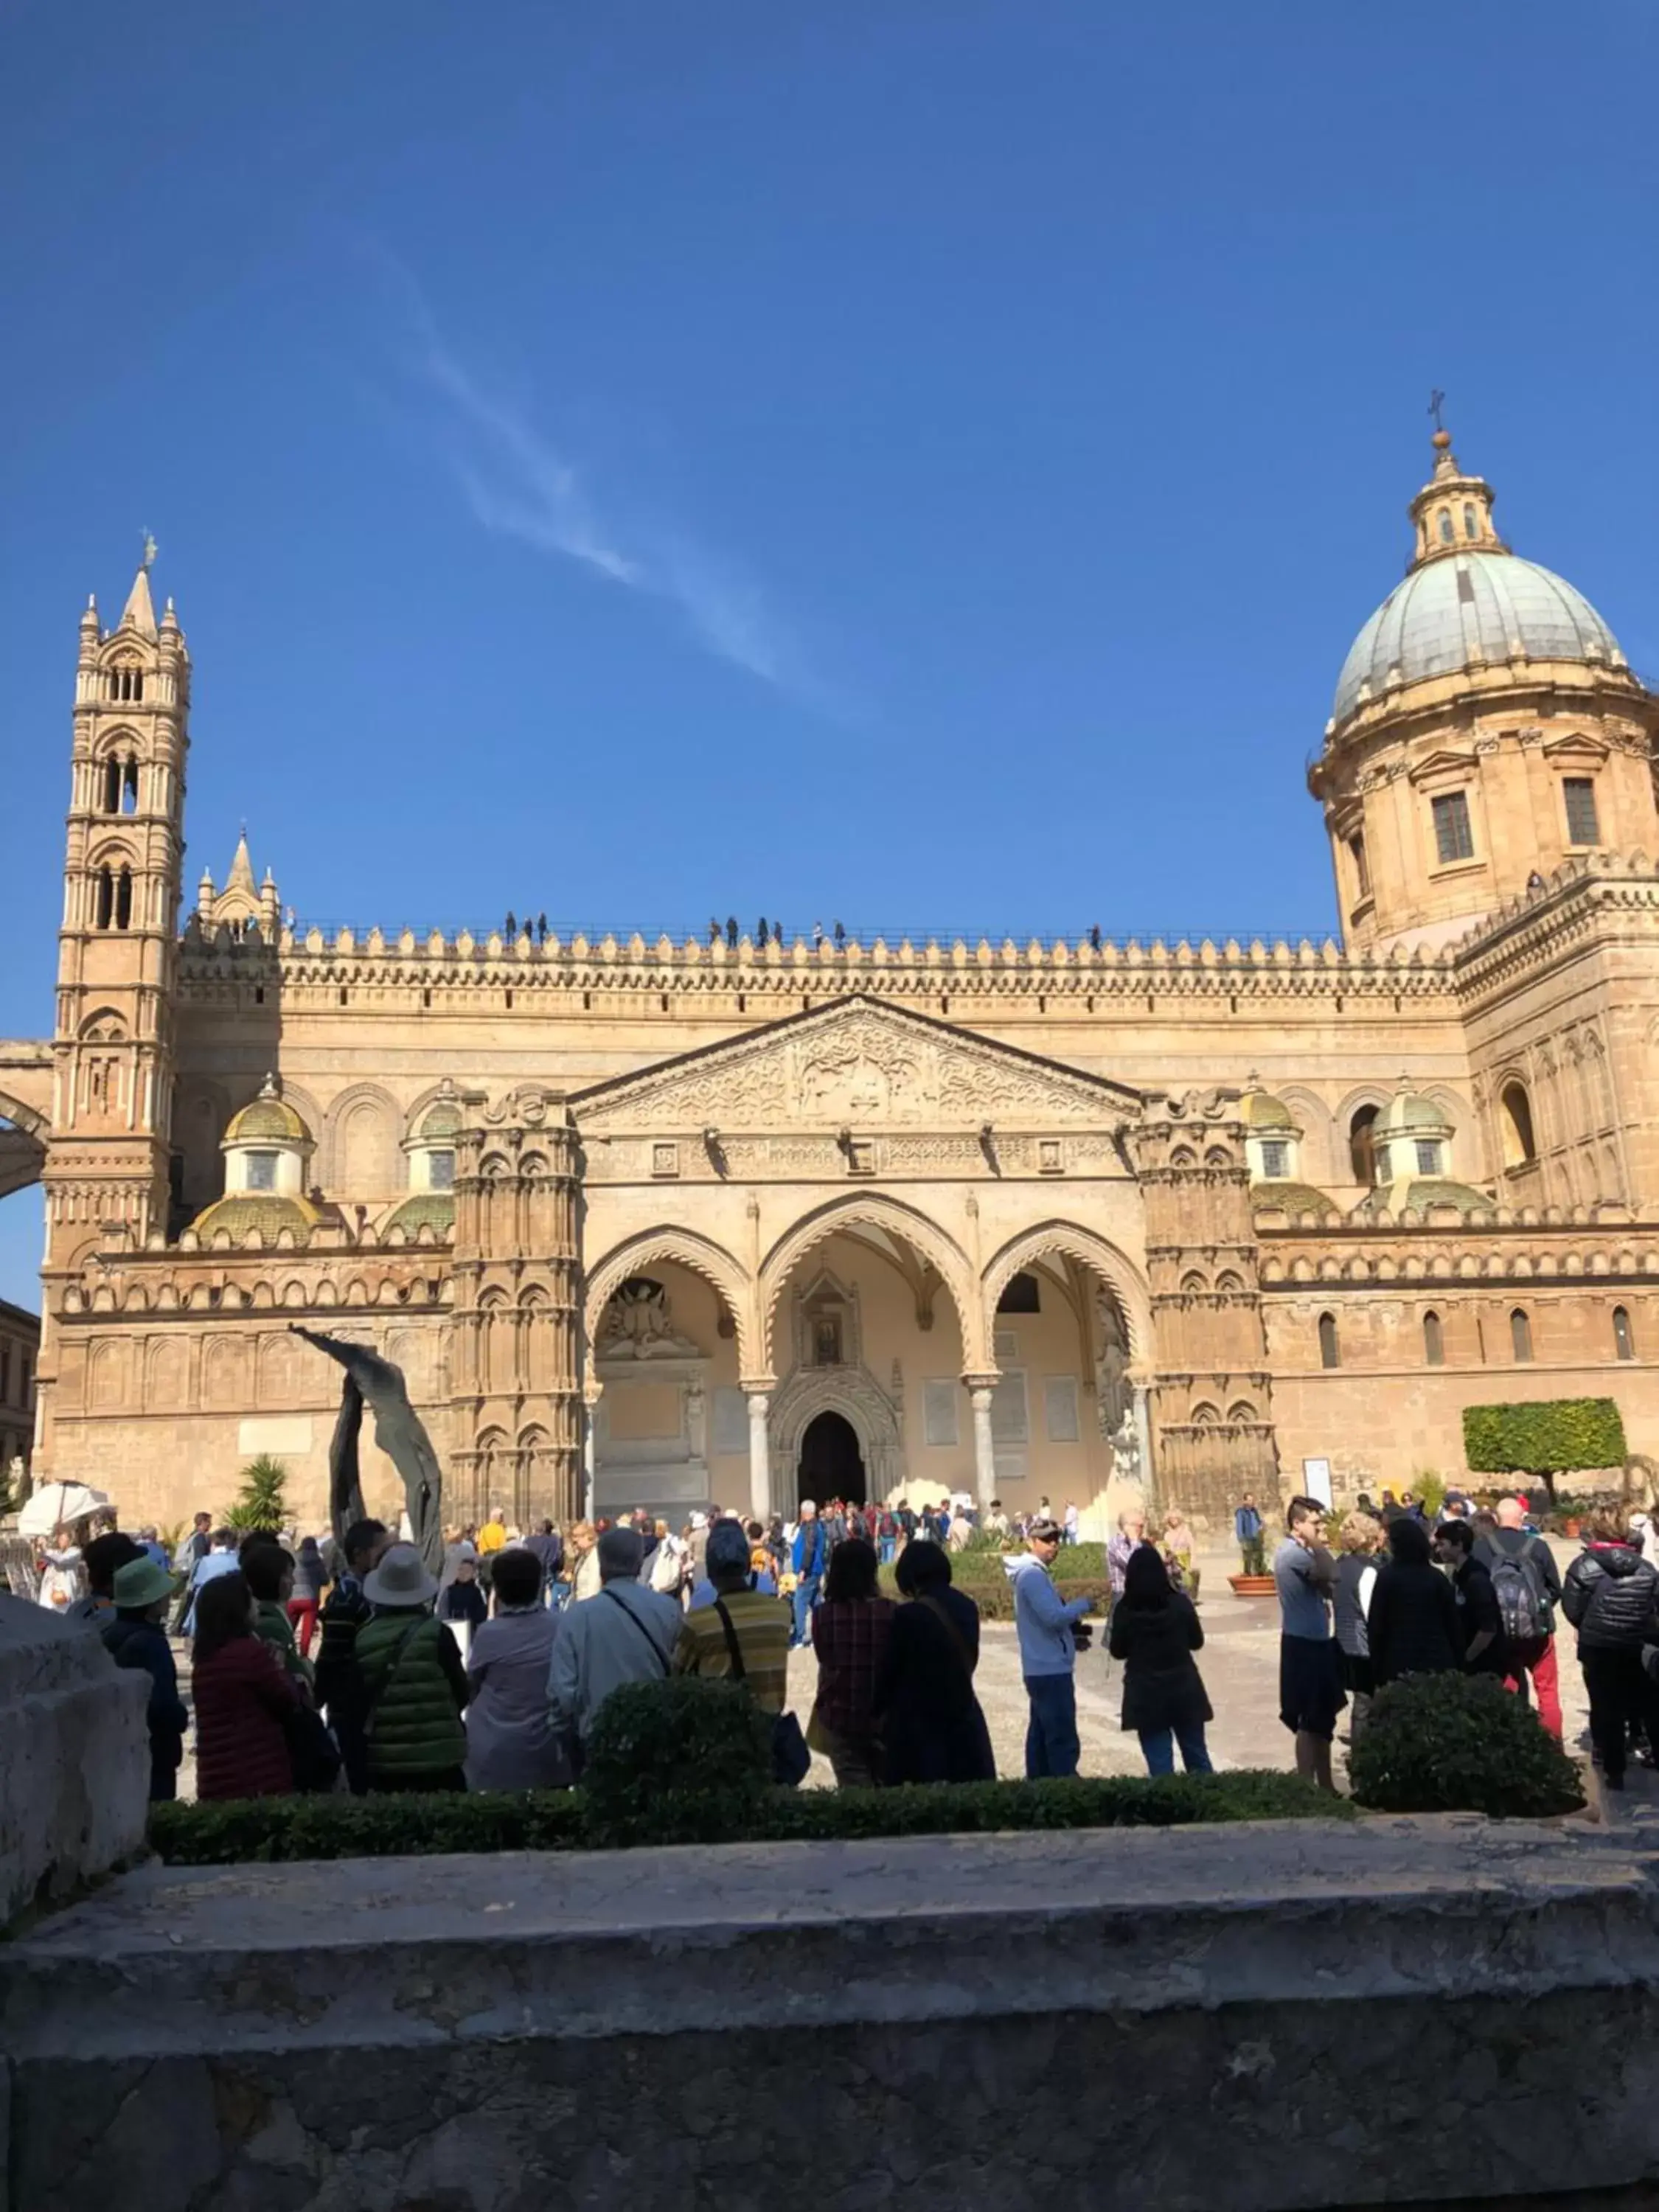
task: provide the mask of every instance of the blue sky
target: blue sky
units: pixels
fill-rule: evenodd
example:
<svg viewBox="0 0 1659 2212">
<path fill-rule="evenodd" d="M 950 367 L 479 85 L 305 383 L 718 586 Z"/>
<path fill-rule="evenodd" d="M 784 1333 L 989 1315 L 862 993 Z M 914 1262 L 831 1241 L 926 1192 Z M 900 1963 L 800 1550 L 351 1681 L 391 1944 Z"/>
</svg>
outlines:
<svg viewBox="0 0 1659 2212">
<path fill-rule="evenodd" d="M 1645 0 L 1357 6 L 1176 0 L 1152 10 L 1063 0 L 726 0 L 231 8 L 191 0 L 142 18 L 112 0 L 13 0 L 0 46 L 10 98 L 0 174 L 8 343 L 0 350 L 0 634 L 7 678 L 0 1034 L 43 1034 L 50 1018 L 76 619 L 89 589 L 112 619 L 148 526 L 197 661 L 186 873 L 225 869 L 240 823 L 306 918 L 477 926 L 530 905 L 562 927 L 699 928 L 711 912 L 883 928 L 1319 933 L 1333 921 L 1322 825 L 1302 783 L 1348 639 L 1400 574 L 1437 383 L 1463 461 L 1492 475 L 1506 534 L 1586 590 L 1640 666 L 1656 669 L 1656 143 L 1650 105 L 1659 23 Z M 30 1296 L 34 1200 L 0 1206 L 0 1295 Z"/>
</svg>

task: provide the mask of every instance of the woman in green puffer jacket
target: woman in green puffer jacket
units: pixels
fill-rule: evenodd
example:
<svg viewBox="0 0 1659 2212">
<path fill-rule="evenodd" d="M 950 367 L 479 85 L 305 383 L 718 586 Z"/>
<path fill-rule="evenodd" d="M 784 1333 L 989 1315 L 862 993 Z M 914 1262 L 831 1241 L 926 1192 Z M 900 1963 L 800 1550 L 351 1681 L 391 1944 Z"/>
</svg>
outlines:
<svg viewBox="0 0 1659 2212">
<path fill-rule="evenodd" d="M 459 1646 L 447 1626 L 432 1617 L 431 1606 L 438 1588 L 413 1545 L 391 1546 L 362 1586 L 374 1612 L 356 1638 L 355 1657 L 365 1709 L 369 1790 L 380 1792 L 464 1790 L 466 1743 L 461 1717 L 470 1689 Z"/>
</svg>

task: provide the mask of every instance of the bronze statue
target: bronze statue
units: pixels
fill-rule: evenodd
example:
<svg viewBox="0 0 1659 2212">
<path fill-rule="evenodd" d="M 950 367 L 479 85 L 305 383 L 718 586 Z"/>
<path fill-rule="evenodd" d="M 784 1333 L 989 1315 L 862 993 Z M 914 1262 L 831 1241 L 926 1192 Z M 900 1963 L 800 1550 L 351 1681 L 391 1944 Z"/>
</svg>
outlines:
<svg viewBox="0 0 1659 2212">
<path fill-rule="evenodd" d="M 412 1540 L 431 1573 L 441 1574 L 444 1549 L 441 1510 L 442 1475 L 437 1456 L 421 1419 L 410 1403 L 403 1370 L 369 1347 L 290 1324 L 291 1330 L 337 1362 L 345 1370 L 340 1412 L 330 1449 L 331 1525 L 337 1541 L 352 1522 L 365 1517 L 358 1457 L 362 1408 L 366 1402 L 374 1416 L 376 1442 L 392 1461 L 403 1480 Z"/>
</svg>

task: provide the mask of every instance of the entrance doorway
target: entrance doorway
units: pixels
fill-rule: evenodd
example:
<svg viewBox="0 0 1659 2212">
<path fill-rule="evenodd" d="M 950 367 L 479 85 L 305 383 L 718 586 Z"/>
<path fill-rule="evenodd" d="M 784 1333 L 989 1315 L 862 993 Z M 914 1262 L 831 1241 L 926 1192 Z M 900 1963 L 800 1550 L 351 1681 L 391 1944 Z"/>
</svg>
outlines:
<svg viewBox="0 0 1659 2212">
<path fill-rule="evenodd" d="M 831 1410 L 818 1413 L 806 1426 L 801 1439 L 797 1498 L 811 1498 L 821 1506 L 832 1498 L 861 1504 L 866 1502 L 866 1477 L 856 1432 L 846 1417 Z"/>
</svg>

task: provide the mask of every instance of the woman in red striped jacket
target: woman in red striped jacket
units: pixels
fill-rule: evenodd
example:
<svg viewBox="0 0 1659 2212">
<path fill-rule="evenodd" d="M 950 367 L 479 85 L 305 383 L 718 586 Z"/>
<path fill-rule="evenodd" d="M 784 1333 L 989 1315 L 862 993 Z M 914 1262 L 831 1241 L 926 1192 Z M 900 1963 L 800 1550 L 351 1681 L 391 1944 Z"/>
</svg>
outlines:
<svg viewBox="0 0 1659 2212">
<path fill-rule="evenodd" d="M 255 1633 L 257 1605 L 242 1575 L 235 1571 L 205 1583 L 198 1594 L 193 1652 L 192 1690 L 197 1729 L 197 1796 L 202 1799 L 240 1799 L 292 1793 L 295 1785 L 287 1725 L 302 1705 L 299 1691 L 268 1644 Z"/>
</svg>

